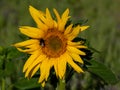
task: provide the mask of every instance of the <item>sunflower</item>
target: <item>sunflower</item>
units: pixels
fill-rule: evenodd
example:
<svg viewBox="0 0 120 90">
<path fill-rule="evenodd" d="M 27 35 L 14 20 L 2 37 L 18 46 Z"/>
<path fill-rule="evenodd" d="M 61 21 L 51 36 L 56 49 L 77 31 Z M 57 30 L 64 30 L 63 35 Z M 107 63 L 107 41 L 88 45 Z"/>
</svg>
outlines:
<svg viewBox="0 0 120 90">
<path fill-rule="evenodd" d="M 56 9 L 53 9 L 56 19 L 53 19 L 50 12 L 48 8 L 47 7 L 45 12 L 38 10 L 31 6 L 29 6 L 29 10 L 32 17 L 36 23 L 37 24 L 37 28 L 28 26 L 22 26 L 19 28 L 20 32 L 30 37 L 30 39 L 25 41 L 14 44 L 14 45 L 19 51 L 24 52 L 30 54 L 30 56 L 26 62 L 23 68 L 23 72 L 25 72 L 25 77 L 31 78 L 39 69 L 40 71 L 40 76 L 38 82 L 42 84 L 43 87 L 49 76 L 51 68 L 53 67 L 57 77 L 61 79 L 62 79 L 65 77 L 66 67 L 67 64 L 72 67 L 75 71 L 79 73 L 83 71 L 80 66 L 79 66 L 74 62 L 77 62 L 83 64 L 83 61 L 80 56 L 82 55 L 86 55 L 85 52 L 84 52 L 79 49 L 83 48 L 87 48 L 86 46 L 82 45 L 80 41 L 76 42 L 73 42 L 73 39 L 82 31 L 88 28 L 90 26 L 79 26 L 81 25 L 74 26 L 71 24 L 67 26 L 66 25 L 67 22 L 70 17 L 68 14 L 69 14 L 69 9 L 66 9 L 62 15 L 60 17 L 60 15 Z"/>
</svg>

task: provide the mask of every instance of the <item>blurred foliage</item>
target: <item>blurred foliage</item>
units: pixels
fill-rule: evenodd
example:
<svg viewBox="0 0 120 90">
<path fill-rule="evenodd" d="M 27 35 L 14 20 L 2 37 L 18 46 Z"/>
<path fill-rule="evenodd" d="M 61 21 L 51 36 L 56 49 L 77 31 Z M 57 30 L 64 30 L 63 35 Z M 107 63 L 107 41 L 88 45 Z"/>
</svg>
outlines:
<svg viewBox="0 0 120 90">
<path fill-rule="evenodd" d="M 93 53 L 93 57 L 95 60 L 105 64 L 110 69 L 114 72 L 116 76 L 120 79 L 120 67 L 119 69 L 120 61 L 120 31 L 120 11 L 119 13 L 120 4 L 119 6 L 120 0 L 91 0 L 93 1 L 87 0 L 22 0 L 10 0 L 12 1 L 6 0 L 1 0 L 0 3 L 0 54 L 0 90 L 5 90 L 1 87 L 5 87 L 8 90 L 19 90 L 19 85 L 21 85 L 22 89 L 36 88 L 36 90 L 42 90 L 42 88 L 38 87 L 37 84 L 33 84 L 31 87 L 29 83 L 36 83 L 36 79 L 33 78 L 33 79 L 28 82 L 28 80 L 23 78 L 24 76 L 22 72 L 22 68 L 27 56 L 26 54 L 21 53 L 11 46 L 13 43 L 21 41 L 26 39 L 28 38 L 22 35 L 21 35 L 18 29 L 19 26 L 25 25 L 32 26 L 36 26 L 36 25 L 29 13 L 29 5 L 31 5 L 38 9 L 43 10 L 47 7 L 51 9 L 49 10 L 52 11 L 52 8 L 56 8 L 58 11 L 62 13 L 66 8 L 70 8 L 70 14 L 74 23 L 78 22 L 80 18 L 80 20 L 87 20 L 89 21 L 85 24 L 87 25 L 91 25 L 89 29 L 81 33 L 80 35 L 85 38 L 90 42 L 90 46 L 91 46 L 96 49 L 99 53 Z M 106 90 L 119 90 L 120 88 L 120 83 L 118 83 L 114 85 L 104 83 L 100 78 L 96 77 L 96 75 L 85 72 L 85 74 L 84 75 L 74 74 L 73 76 L 67 84 L 68 88 L 67 90 L 71 89 L 68 87 L 72 85 L 71 90 L 79 90 L 83 88 L 82 90 L 101 90 L 99 89 Z M 53 90 L 51 86 L 48 83 L 45 89 L 49 90 L 48 87 L 52 90 Z M 23 83 L 23 84 L 19 84 L 19 81 Z M 97 65 L 93 67 L 97 68 Z M 105 68 L 103 65 L 101 68 Z M 109 73 L 109 69 L 108 71 L 105 71 Z M 115 76 L 112 73 L 113 77 Z M 93 62 L 91 63 L 95 63 L 97 62 Z M 102 64 L 97 63 L 100 65 Z M 26 87 L 23 86 L 26 85 Z M 35 87 L 33 86 L 36 85 Z"/>
</svg>

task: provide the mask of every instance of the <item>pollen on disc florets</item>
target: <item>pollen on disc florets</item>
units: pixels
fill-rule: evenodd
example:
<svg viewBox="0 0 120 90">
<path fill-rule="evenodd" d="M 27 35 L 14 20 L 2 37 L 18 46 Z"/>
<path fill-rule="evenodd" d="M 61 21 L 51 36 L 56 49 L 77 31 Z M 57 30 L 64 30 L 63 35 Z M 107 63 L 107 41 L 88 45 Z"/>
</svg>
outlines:
<svg viewBox="0 0 120 90">
<path fill-rule="evenodd" d="M 53 30 L 48 30 L 43 39 L 44 39 L 44 47 L 42 47 L 42 51 L 45 55 L 46 53 L 46 56 L 52 58 L 56 58 L 63 54 L 66 50 L 67 43 L 67 39 L 65 37 L 63 33 L 57 30 L 51 29 Z"/>
</svg>

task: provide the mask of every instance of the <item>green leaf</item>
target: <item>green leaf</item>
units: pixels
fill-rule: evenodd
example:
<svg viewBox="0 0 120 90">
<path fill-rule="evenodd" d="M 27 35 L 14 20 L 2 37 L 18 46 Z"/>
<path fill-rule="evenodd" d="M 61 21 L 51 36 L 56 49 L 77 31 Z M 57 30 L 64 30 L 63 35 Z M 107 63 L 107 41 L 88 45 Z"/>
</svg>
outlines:
<svg viewBox="0 0 120 90">
<path fill-rule="evenodd" d="M 21 55 L 22 57 L 23 53 L 19 52 L 15 47 L 10 47 L 6 48 L 7 50 L 7 59 L 13 59 L 20 58 Z"/>
<path fill-rule="evenodd" d="M 0 69 L 3 69 L 3 67 L 5 55 L 0 55 Z"/>
<path fill-rule="evenodd" d="M 1 46 L 0 47 L 0 55 L 4 54 L 3 53 L 4 48 Z"/>
<path fill-rule="evenodd" d="M 72 22 L 75 23 L 74 26 L 81 25 L 82 25 L 88 22 L 88 19 L 82 19 L 76 18 L 76 20 Z"/>
<path fill-rule="evenodd" d="M 15 67 L 13 62 L 12 61 L 8 61 L 7 60 L 6 65 L 4 72 L 6 76 L 7 76 L 11 75 L 15 73 Z"/>
<path fill-rule="evenodd" d="M 0 70 L 0 81 L 5 75 L 4 70 Z"/>
<path fill-rule="evenodd" d="M 39 85 L 38 80 L 37 78 L 31 78 L 30 80 L 26 79 L 22 79 L 15 83 L 14 85 L 16 88 L 24 90 L 29 89 L 40 87 L 40 83 Z"/>
<path fill-rule="evenodd" d="M 94 60 L 92 60 L 88 61 L 92 64 L 86 67 L 88 67 L 88 71 L 92 72 L 93 73 L 103 79 L 106 83 L 110 84 L 114 84 L 118 82 L 118 80 L 113 72 L 103 64 L 99 62 Z"/>
</svg>

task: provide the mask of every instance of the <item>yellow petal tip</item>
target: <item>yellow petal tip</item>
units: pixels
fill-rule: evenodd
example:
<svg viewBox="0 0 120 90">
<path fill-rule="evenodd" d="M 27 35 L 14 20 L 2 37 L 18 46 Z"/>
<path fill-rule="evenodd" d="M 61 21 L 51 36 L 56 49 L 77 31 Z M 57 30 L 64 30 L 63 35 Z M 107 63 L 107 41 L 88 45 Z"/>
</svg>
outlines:
<svg viewBox="0 0 120 90">
<path fill-rule="evenodd" d="M 80 29 L 80 31 L 86 30 L 86 29 L 90 27 L 91 26 L 81 26 Z"/>
</svg>

